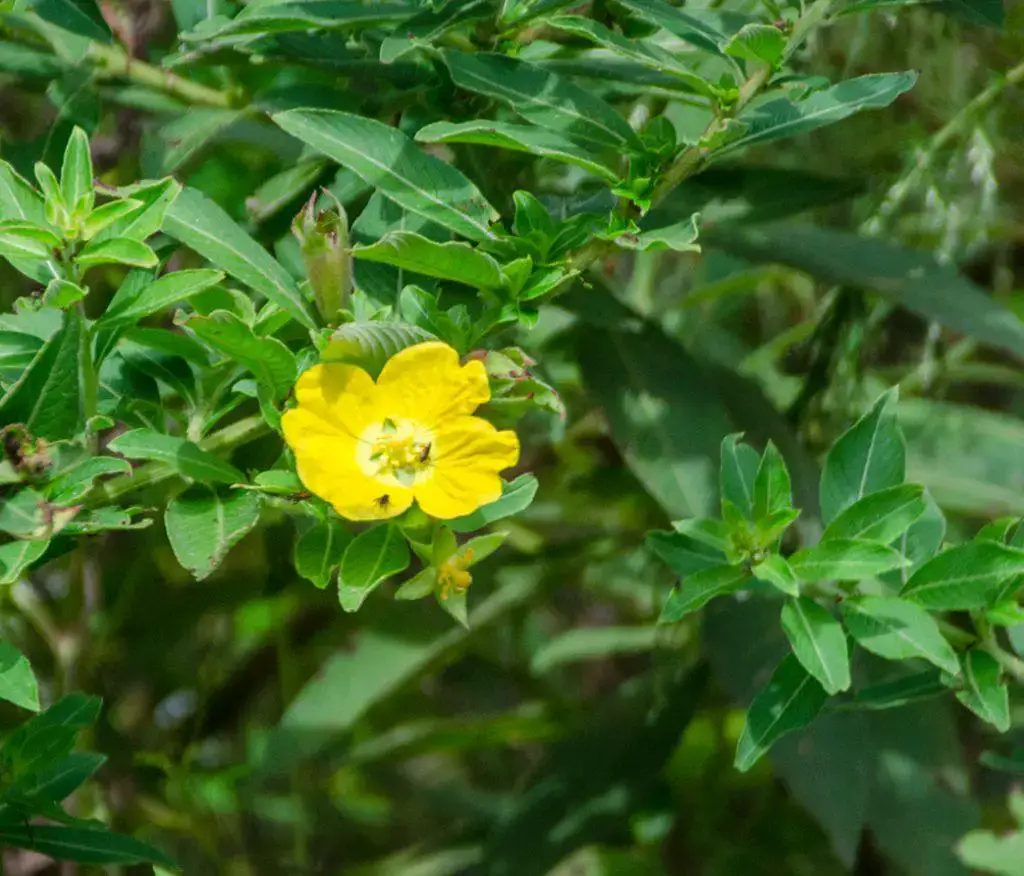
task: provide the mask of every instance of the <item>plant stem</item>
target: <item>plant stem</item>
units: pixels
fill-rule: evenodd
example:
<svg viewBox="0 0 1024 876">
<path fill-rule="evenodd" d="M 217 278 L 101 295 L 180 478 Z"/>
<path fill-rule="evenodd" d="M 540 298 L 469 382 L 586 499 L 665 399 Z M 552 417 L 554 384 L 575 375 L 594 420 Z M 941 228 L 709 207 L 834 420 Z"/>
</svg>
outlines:
<svg viewBox="0 0 1024 876">
<path fill-rule="evenodd" d="M 91 42 L 87 56 L 98 64 L 97 74 L 101 77 L 118 78 L 122 77 L 182 99 L 189 104 L 220 108 L 231 108 L 235 102 L 232 94 L 185 79 L 175 74 L 131 57 L 120 47 Z"/>
<path fill-rule="evenodd" d="M 972 615 L 972 619 L 983 647 L 1001 666 L 1005 671 L 1014 676 L 1018 682 L 1024 683 L 1024 661 L 1002 648 L 997 639 L 994 629 L 988 620 L 979 615 Z"/>
</svg>

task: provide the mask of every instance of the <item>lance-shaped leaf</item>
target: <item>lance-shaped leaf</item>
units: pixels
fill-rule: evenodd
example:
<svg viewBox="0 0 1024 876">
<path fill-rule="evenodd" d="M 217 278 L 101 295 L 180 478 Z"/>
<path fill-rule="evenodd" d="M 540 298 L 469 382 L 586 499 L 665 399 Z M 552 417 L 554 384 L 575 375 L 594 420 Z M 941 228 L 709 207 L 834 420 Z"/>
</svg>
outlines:
<svg viewBox="0 0 1024 876">
<path fill-rule="evenodd" d="M 104 328 L 132 323 L 182 302 L 224 280 L 224 273 L 215 270 L 199 269 L 172 272 L 146 285 L 123 284 L 98 322 L 99 326 Z"/>
<path fill-rule="evenodd" d="M 701 608 L 716 597 L 736 592 L 752 579 L 751 573 L 742 566 L 719 565 L 695 573 L 685 578 L 671 593 L 659 618 L 659 623 L 672 623 Z"/>
<path fill-rule="evenodd" d="M 850 581 L 859 581 L 902 566 L 906 562 L 899 552 L 889 547 L 873 542 L 835 539 L 798 552 L 790 558 L 791 566 L 801 580 L 812 582 L 831 579 Z"/>
<path fill-rule="evenodd" d="M 792 647 L 794 654 L 806 670 L 817 679 L 828 694 L 836 694 L 849 688 L 851 683 L 850 662 L 845 633 L 840 623 L 824 608 L 808 597 L 786 600 L 781 617 L 782 627 Z"/>
<path fill-rule="evenodd" d="M 963 656 L 963 670 L 964 688 L 957 693 L 957 699 L 970 710 L 1003 733 L 1009 731 L 1011 724 L 1008 689 L 1001 677 L 1002 671 L 998 662 L 988 653 L 979 649 L 973 649 Z"/>
<path fill-rule="evenodd" d="M 493 257 L 465 243 L 459 242 L 438 243 L 413 232 L 403 231 L 392 231 L 373 244 L 353 247 L 353 258 L 392 265 L 399 268 L 481 289 L 496 289 L 501 287 L 503 280 L 501 267 Z"/>
<path fill-rule="evenodd" d="M 698 16 L 661 0 L 620 0 L 621 4 L 645 20 L 660 27 L 677 36 L 681 39 L 707 51 L 721 54 L 728 40 L 724 34 Z"/>
<path fill-rule="evenodd" d="M 856 641 L 864 648 L 884 658 L 891 660 L 925 659 L 944 671 L 956 676 L 960 668 L 956 653 L 942 634 L 935 619 L 924 609 L 916 604 L 903 599 L 875 596 L 865 596 L 843 601 L 844 624 Z"/>
<path fill-rule="evenodd" d="M 985 607 L 998 595 L 1004 582 L 1024 573 L 1024 551 L 987 541 L 979 541 L 954 547 L 938 555 L 923 565 L 909 578 L 900 595 L 932 610 L 971 610 Z"/>
<path fill-rule="evenodd" d="M 890 544 L 905 533 L 924 513 L 927 506 L 924 496 L 924 488 L 915 484 L 903 484 L 867 495 L 850 505 L 829 524 L 822 536 L 823 541 L 834 539 L 854 539 Z"/>
</svg>

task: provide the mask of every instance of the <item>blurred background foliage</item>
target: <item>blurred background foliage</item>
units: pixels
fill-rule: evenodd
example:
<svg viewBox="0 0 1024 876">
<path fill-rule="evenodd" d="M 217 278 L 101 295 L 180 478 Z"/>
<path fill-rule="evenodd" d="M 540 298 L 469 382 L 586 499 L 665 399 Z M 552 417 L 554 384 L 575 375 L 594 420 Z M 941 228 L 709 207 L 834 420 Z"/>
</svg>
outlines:
<svg viewBox="0 0 1024 876">
<path fill-rule="evenodd" d="M 350 876 L 442 876 L 459 873 L 585 876 L 800 876 L 968 873 L 954 846 L 970 830 L 1013 825 L 1006 801 L 1014 770 L 1024 773 L 1024 703 L 1014 703 L 1015 730 L 1003 740 L 933 701 L 888 712 L 833 712 L 785 742 L 748 775 L 730 767 L 744 706 L 785 648 L 774 615 L 756 602 L 720 604 L 674 628 L 652 625 L 674 578 L 643 546 L 645 534 L 709 501 L 697 478 L 684 496 L 665 486 L 665 473 L 696 446 L 715 447 L 729 425 L 804 451 L 794 485 L 812 505 L 816 457 L 886 385 L 899 384 L 911 479 L 925 484 L 965 536 L 993 517 L 1024 514 L 1024 372 L 1019 355 L 971 336 L 970 282 L 1024 317 L 1024 4 L 987 2 L 877 3 L 814 31 L 792 64 L 798 75 L 836 80 L 878 71 L 919 70 L 917 86 L 890 106 L 806 135 L 749 149 L 686 182 L 662 208 L 679 217 L 703 209 L 702 253 L 624 253 L 540 311 L 536 326 L 517 337 L 564 399 L 567 417 L 537 415 L 522 429 L 524 470 L 536 475 L 541 489 L 531 509 L 508 522 L 509 546 L 474 572 L 471 630 L 460 629 L 432 606 L 372 598 L 358 615 L 343 615 L 334 596 L 298 577 L 292 564 L 293 524 L 271 509 L 210 579 L 197 583 L 175 562 L 162 527 L 106 534 L 12 586 L 0 624 L 44 680 L 44 699 L 75 689 L 104 697 L 104 711 L 87 744 L 110 759 L 72 807 L 163 846 L 191 874 L 335 873 Z M 431 60 L 411 53 L 382 65 L 377 46 L 320 31 L 202 40 L 238 9 L 228 0 L 106 0 L 105 21 L 144 64 L 127 74 L 105 55 L 84 67 L 46 49 L 12 17 L 0 17 L 0 154 L 30 177 L 35 160 L 58 161 L 74 124 L 90 132 L 98 176 L 110 187 L 168 174 L 207 194 L 289 266 L 298 270 L 289 224 L 314 184 L 329 185 L 356 216 L 368 191 L 267 122 L 266 111 L 311 104 L 384 118 L 411 132 L 438 118 L 474 118 L 488 103 L 453 86 Z M 708 111 L 659 86 L 656 75 L 617 77 L 600 51 L 549 41 L 518 33 L 524 55 L 540 58 L 633 114 L 668 114 L 680 135 L 703 129 Z M 459 146 L 458 163 L 505 216 L 517 188 L 569 210 L 581 187 L 575 171 L 518 152 Z M 657 399 L 666 422 L 653 440 L 629 441 L 612 412 L 625 396 Z M 244 470 L 266 470 L 280 454 L 279 439 L 267 435 L 237 450 L 232 461 Z M 87 306 L 99 313 L 124 274 L 116 267 L 95 282 Z M 0 313 L 28 289 L 6 263 L 0 266 Z M 5 872 L 33 873 L 34 857 L 10 852 Z M 168 492 L 156 487 L 133 498 L 153 510 L 166 505 Z M 720 14 L 764 12 L 749 0 L 726 0 Z M 938 264 L 916 260 L 894 244 L 934 253 Z M 470 27 L 458 40 L 496 39 Z"/>
</svg>

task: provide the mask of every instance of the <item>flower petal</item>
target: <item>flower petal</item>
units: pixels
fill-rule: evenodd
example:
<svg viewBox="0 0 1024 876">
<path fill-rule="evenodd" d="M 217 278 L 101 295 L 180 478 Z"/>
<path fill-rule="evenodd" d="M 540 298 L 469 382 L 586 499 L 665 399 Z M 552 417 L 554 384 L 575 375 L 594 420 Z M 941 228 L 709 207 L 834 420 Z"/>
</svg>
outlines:
<svg viewBox="0 0 1024 876">
<path fill-rule="evenodd" d="M 376 401 L 377 392 L 372 378 L 363 370 L 355 366 L 342 363 L 327 363 L 314 366 L 302 374 L 294 388 L 299 410 L 304 410 L 336 429 L 358 439 L 371 421 L 381 418 Z"/>
<path fill-rule="evenodd" d="M 453 348 L 441 342 L 427 342 L 404 349 L 391 358 L 383 368 L 377 382 L 381 401 L 393 417 L 406 417 L 432 429 L 443 420 L 470 414 L 479 406 L 491 398 L 485 365 L 477 359 L 461 366 L 457 352 Z"/>
<path fill-rule="evenodd" d="M 440 519 L 450 519 L 468 514 L 500 497 L 502 492 L 502 481 L 498 473 L 517 464 L 519 453 L 519 440 L 513 431 L 499 431 L 490 423 L 480 418 L 464 416 L 442 425 L 436 430 L 431 477 L 416 483 L 412 488 L 423 512 Z"/>
<path fill-rule="evenodd" d="M 286 412 L 282 419 L 282 426 L 289 445 L 295 454 L 299 478 L 308 490 L 331 504 L 340 515 L 350 520 L 370 520 L 394 517 L 408 509 L 413 500 L 412 490 L 397 484 L 385 484 L 365 473 L 357 462 L 358 441 L 345 431 L 338 430 L 305 408 L 299 407 Z"/>
</svg>

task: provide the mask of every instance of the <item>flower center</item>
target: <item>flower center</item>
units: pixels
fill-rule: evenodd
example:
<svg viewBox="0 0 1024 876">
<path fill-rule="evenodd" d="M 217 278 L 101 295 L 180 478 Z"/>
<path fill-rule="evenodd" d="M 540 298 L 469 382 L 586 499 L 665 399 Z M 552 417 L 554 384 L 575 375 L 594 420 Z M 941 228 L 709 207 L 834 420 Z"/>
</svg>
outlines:
<svg viewBox="0 0 1024 876">
<path fill-rule="evenodd" d="M 440 597 L 446 600 L 452 592 L 459 593 L 465 592 L 472 582 L 472 577 L 468 570 L 473 558 L 473 549 L 468 549 L 454 554 L 441 564 L 438 570 L 438 582 L 441 586 Z"/>
<path fill-rule="evenodd" d="M 369 437 L 370 449 L 368 460 L 378 476 L 391 476 L 406 486 L 410 486 L 420 474 L 430 467 L 432 446 L 429 434 L 412 423 L 395 424 L 392 420 L 386 419 L 379 429 L 374 429 L 374 434 Z"/>
</svg>

